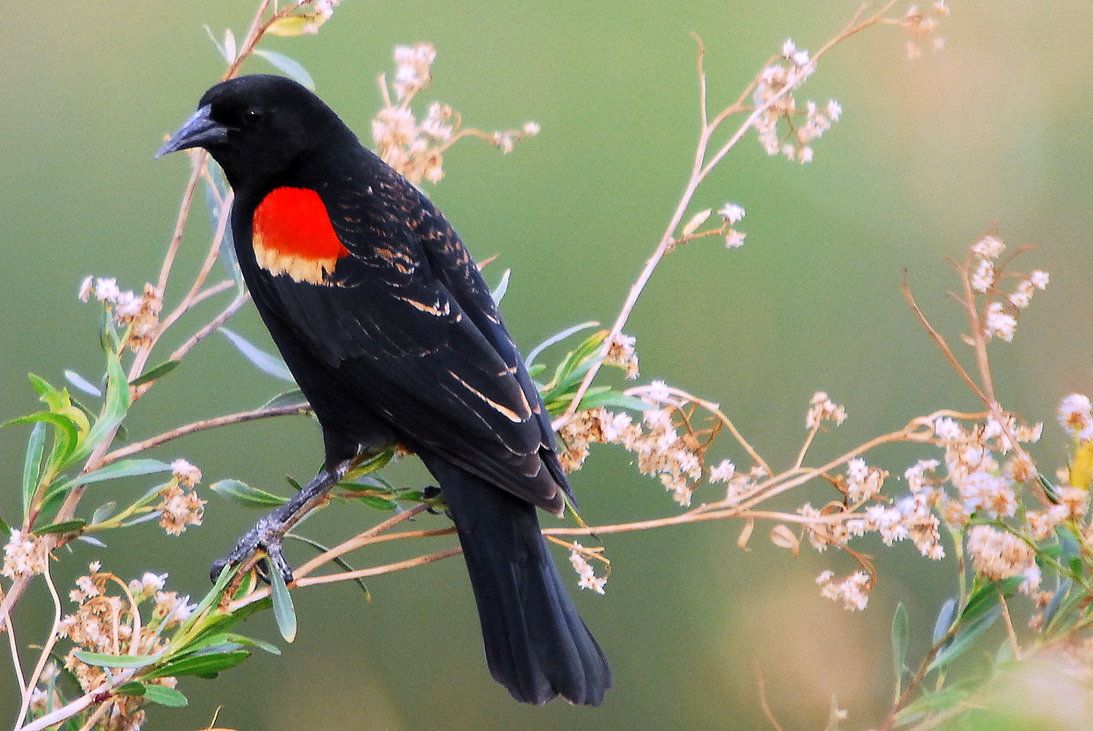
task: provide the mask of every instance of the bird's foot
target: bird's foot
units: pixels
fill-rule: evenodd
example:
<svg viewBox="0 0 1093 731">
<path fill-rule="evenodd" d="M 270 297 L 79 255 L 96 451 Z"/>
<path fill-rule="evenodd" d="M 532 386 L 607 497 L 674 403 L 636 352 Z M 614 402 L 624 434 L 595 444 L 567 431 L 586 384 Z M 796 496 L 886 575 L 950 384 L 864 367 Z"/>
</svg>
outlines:
<svg viewBox="0 0 1093 731">
<path fill-rule="evenodd" d="M 263 518 L 247 533 L 239 541 L 232 551 L 212 563 L 210 571 L 211 579 L 215 582 L 224 570 L 232 566 L 241 565 L 258 552 L 264 553 L 273 569 L 278 572 L 286 584 L 293 581 L 293 571 L 283 554 L 283 538 L 289 527 L 273 513 Z M 259 562 L 256 567 L 261 578 L 268 583 L 269 579 L 265 562 Z"/>
</svg>

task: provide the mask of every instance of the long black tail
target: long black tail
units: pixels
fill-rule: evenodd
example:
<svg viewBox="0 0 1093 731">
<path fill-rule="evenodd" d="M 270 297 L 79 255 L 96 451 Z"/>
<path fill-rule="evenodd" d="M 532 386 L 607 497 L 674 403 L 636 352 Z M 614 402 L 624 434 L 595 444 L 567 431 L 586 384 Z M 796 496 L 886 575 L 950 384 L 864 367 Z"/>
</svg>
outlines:
<svg viewBox="0 0 1093 731">
<path fill-rule="evenodd" d="M 440 484 L 458 531 L 480 617 L 485 652 L 490 672 L 519 702 L 543 704 L 560 695 L 576 704 L 600 705 L 613 680 L 611 670 L 603 653 L 573 605 L 542 536 L 535 507 L 475 477 L 440 458 L 422 456 Z"/>
</svg>

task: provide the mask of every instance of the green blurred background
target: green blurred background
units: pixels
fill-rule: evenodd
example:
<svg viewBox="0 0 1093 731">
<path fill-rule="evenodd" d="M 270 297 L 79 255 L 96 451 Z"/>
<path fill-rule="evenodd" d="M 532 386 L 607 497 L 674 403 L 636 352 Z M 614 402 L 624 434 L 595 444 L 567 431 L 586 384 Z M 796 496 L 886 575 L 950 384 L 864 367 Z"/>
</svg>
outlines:
<svg viewBox="0 0 1093 731">
<path fill-rule="evenodd" d="M 638 338 L 643 380 L 661 377 L 720 403 L 768 458 L 785 465 L 802 439 L 805 404 L 821 388 L 849 408 L 846 425 L 818 441 L 816 456 L 835 453 L 936 407 L 976 405 L 915 322 L 898 290 L 904 267 L 925 309 L 951 334 L 960 326 L 957 310 L 943 298 L 953 282 L 944 262 L 993 225 L 1009 243 L 1042 243 L 1027 264 L 1051 271 L 1051 286 L 1022 318 L 1015 342 L 994 352 L 1005 405 L 1049 426 L 1037 453 L 1050 469 L 1065 457 L 1052 412 L 1062 394 L 1090 390 L 1090 190 L 1093 3 L 957 3 L 942 26 L 946 50 L 909 62 L 900 29 L 875 29 L 833 52 L 801 96 L 841 101 L 845 117 L 819 142 L 809 167 L 765 157 L 751 136 L 700 191 L 695 208 L 736 201 L 747 208 L 745 248 L 728 253 L 714 241 L 690 245 L 660 268 L 627 329 Z M 762 671 L 773 711 L 788 728 L 821 727 L 834 693 L 857 728 L 876 720 L 891 700 L 888 625 L 897 600 L 909 603 L 913 659 L 924 651 L 937 607 L 953 590 L 953 565 L 922 560 L 910 545 L 860 544 L 877 555 L 881 583 L 863 614 L 850 614 L 820 597 L 812 580 L 821 569 L 853 570 L 844 556 L 772 550 L 759 529 L 747 554 L 734 548 L 740 525 L 728 522 L 607 538 L 614 569 L 605 597 L 575 591 L 578 605 L 616 667 L 616 687 L 601 710 L 516 705 L 485 671 L 471 595 L 458 559 L 371 581 L 371 604 L 350 584 L 298 592 L 299 638 L 278 658 L 260 654 L 215 682 L 187 679 L 188 710 L 151 710 L 149 728 L 202 728 L 222 704 L 219 725 L 243 729 L 364 728 L 745 728 L 762 725 L 755 676 Z M 346 2 L 318 36 L 268 42 L 306 64 L 325 99 L 367 140 L 378 98 L 374 76 L 390 69 L 393 45 L 423 40 L 436 44 L 435 82 L 421 99 L 448 101 L 473 125 L 496 129 L 536 119 L 544 131 L 505 158 L 484 144 L 465 143 L 448 157 L 445 181 L 429 191 L 478 257 L 496 254 L 514 273 L 503 311 L 523 350 L 575 321 L 611 319 L 674 208 L 689 168 L 696 131 L 693 30 L 705 37 L 712 104 L 729 101 L 787 36 L 813 50 L 843 27 L 856 2 L 709 2 Z M 157 273 L 186 173 L 183 157 L 154 162 L 151 155 L 223 69 L 201 26 L 244 32 L 255 2 L 27 3 L 5 14 L 0 112 L 0 239 L 4 243 L 0 418 L 26 413 L 36 406 L 26 371 L 60 382 L 65 367 L 95 378 L 100 371 L 94 308 L 76 302 L 76 287 L 85 274 L 111 275 L 135 290 Z M 152 524 L 109 538 L 107 551 L 79 544 L 55 572 L 62 587 L 95 557 L 121 576 L 168 570 L 171 588 L 202 595 L 209 564 L 258 516 L 207 492 L 206 524 L 172 539 Z M 131 433 L 144 436 L 192 419 L 259 405 L 282 385 L 255 371 L 221 338 L 211 338 L 133 411 Z M 156 456 L 189 458 L 212 480 L 230 476 L 284 492 L 286 473 L 304 479 L 318 466 L 319 430 L 305 418 L 231 428 L 173 443 Z M 677 512 L 658 483 L 635 474 L 624 453 L 602 447 L 573 481 L 590 522 L 611 522 Z M 0 514 L 13 518 L 25 433 L 0 431 Z M 328 543 L 350 535 L 377 514 L 342 505 L 309 523 L 310 534 Z M 40 584 L 19 609 L 20 641 L 33 642 L 49 627 L 50 603 Z M 209 231 L 199 211 L 184 245 L 179 274 L 195 272 Z M 14 717 L 14 682 L 6 661 L 0 670 L 0 718 Z M 232 325 L 258 343 L 270 343 L 250 307 Z M 411 460 L 390 471 L 405 486 L 425 484 L 425 473 Z M 900 448 L 882 456 L 895 474 L 922 453 Z M 87 510 L 118 492 L 143 490 L 137 481 L 87 496 Z M 820 499 L 821 488 L 789 495 L 782 508 Z M 260 617 L 250 631 L 276 639 L 271 619 Z M 355 559 L 361 565 L 406 554 L 378 552 Z M 266 62 L 254 58 L 245 70 L 268 73 Z"/>
</svg>

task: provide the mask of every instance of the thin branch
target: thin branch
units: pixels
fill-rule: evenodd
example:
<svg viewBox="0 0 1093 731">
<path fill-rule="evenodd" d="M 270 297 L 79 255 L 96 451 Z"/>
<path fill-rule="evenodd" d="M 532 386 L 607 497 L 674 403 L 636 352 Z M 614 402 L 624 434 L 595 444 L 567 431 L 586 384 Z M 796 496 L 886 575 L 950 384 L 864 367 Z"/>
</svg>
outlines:
<svg viewBox="0 0 1093 731">
<path fill-rule="evenodd" d="M 15 727 L 19 729 L 28 713 L 32 694 L 44 667 L 50 656 L 51 651 L 59 636 L 59 631 L 62 613 L 61 602 L 49 571 L 49 563 L 47 559 L 43 575 L 54 605 L 54 620 L 47 640 L 41 652 L 35 667 L 27 681 Z"/>
<path fill-rule="evenodd" d="M 15 634 L 14 625 L 12 619 L 4 605 L 2 615 L 0 615 L 0 630 L 6 625 L 8 636 L 9 647 L 13 664 L 20 690 L 22 694 L 27 686 L 23 672 L 18 650 L 18 643 Z M 0 585 L 0 599 L 4 596 L 3 588 Z"/>
<path fill-rule="evenodd" d="M 170 357 L 173 360 L 179 360 L 183 357 L 202 340 L 212 334 L 236 313 L 250 298 L 249 292 L 243 292 L 230 302 L 225 309 L 188 339 L 173 352 Z"/>
<path fill-rule="evenodd" d="M 305 404 L 290 404 L 285 406 L 265 407 L 196 421 L 117 449 L 104 456 L 99 462 L 101 467 L 123 458 L 131 456 L 183 436 L 215 428 L 262 419 L 288 415 L 301 415 L 310 413 L 310 406 Z"/>
</svg>

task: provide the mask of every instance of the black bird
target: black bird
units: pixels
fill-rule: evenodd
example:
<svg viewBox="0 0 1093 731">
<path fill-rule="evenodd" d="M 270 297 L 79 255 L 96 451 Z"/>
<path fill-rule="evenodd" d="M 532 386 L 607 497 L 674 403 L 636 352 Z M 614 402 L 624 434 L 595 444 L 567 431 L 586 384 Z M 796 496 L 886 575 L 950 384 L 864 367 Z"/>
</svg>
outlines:
<svg viewBox="0 0 1093 731">
<path fill-rule="evenodd" d="M 486 657 L 491 674 L 520 702 L 543 704 L 559 694 L 573 703 L 599 705 L 613 682 L 610 666 L 570 599 L 540 531 L 536 507 L 560 515 L 572 493 L 558 461 L 549 416 L 477 268 L 455 230 L 424 194 L 362 145 L 342 120 L 313 93 L 287 78 L 255 74 L 223 82 L 205 92 L 196 111 L 156 155 L 202 146 L 221 165 L 235 194 L 230 224 L 242 273 L 263 320 L 321 425 L 325 449 L 324 469 L 294 499 L 259 522 L 229 555 L 214 564 L 214 575 L 258 550 L 264 551 L 288 580 L 292 572 L 281 554 L 281 538 L 360 457 L 402 442 L 418 454 L 438 482 L 458 533 L 479 612 Z"/>
</svg>

